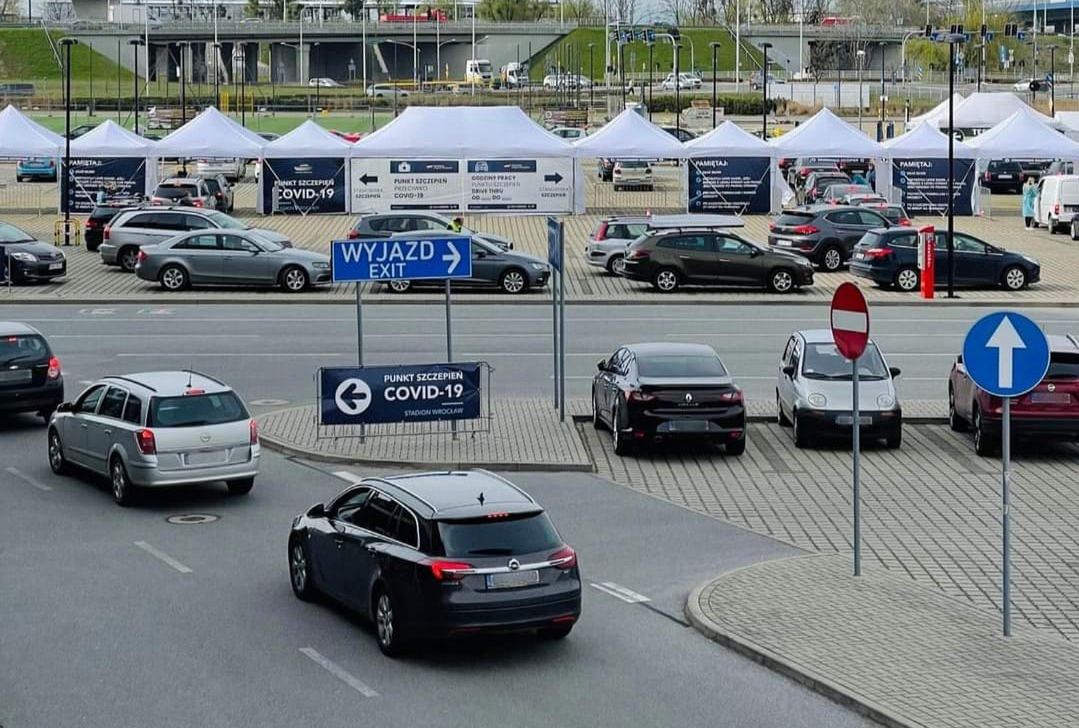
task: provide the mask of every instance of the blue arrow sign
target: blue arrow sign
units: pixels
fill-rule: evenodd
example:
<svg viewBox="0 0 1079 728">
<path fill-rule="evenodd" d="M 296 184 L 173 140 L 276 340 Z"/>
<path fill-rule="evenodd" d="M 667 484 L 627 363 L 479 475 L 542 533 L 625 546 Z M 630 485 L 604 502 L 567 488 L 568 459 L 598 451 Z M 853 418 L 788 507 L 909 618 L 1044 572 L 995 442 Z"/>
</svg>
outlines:
<svg viewBox="0 0 1079 728">
<path fill-rule="evenodd" d="M 1016 397 L 1032 390 L 1039 384 L 1047 373 L 1050 361 L 1049 345 L 1044 334 L 1034 321 L 1018 313 L 1006 311 L 987 315 L 977 321 L 968 331 L 963 345 L 963 358 L 966 369 L 974 383 L 989 394 L 1000 397 Z"/>
<path fill-rule="evenodd" d="M 471 238 L 466 236 L 446 236 L 437 238 L 423 237 L 413 238 L 405 237 L 386 239 L 334 241 L 332 246 L 333 281 L 338 282 L 467 278 L 472 276 Z"/>
</svg>

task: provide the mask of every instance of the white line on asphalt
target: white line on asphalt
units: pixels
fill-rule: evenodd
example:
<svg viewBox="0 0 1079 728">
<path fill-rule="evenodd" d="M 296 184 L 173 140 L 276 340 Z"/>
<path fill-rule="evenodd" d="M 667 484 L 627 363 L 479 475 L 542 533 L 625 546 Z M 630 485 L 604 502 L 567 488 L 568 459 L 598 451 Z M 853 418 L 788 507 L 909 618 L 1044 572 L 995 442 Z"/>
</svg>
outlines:
<svg viewBox="0 0 1079 728">
<path fill-rule="evenodd" d="M 157 549 L 146 542 L 142 541 L 137 541 L 133 544 L 181 573 L 192 573 L 193 570 L 175 559 Z"/>
<path fill-rule="evenodd" d="M 318 358 L 325 357 L 339 357 L 344 355 L 339 353 L 315 352 L 294 353 L 290 352 L 258 352 L 236 353 L 204 352 L 159 352 L 155 353 L 115 353 L 115 358 L 147 358 L 170 357 L 212 357 L 216 358 L 227 357 L 239 358 L 248 357 L 314 357 Z"/>
<path fill-rule="evenodd" d="M 166 338 L 171 339 L 194 338 L 262 338 L 261 334 L 244 334 L 226 333 L 218 334 L 201 333 L 110 333 L 106 335 L 111 339 L 120 338 Z M 100 339 L 104 334 L 51 334 L 47 337 L 51 340 L 58 339 Z"/>
<path fill-rule="evenodd" d="M 363 478 L 356 474 L 349 471 L 345 471 L 334 471 L 332 475 L 347 482 L 355 484 L 356 483 L 362 482 Z"/>
<path fill-rule="evenodd" d="M 14 467 L 6 467 L 6 472 L 15 477 L 42 491 L 52 491 L 51 487 L 22 472 Z"/>
<path fill-rule="evenodd" d="M 380 694 L 369 687 L 364 683 L 311 647 L 306 647 L 299 650 L 303 654 L 365 697 L 370 698 L 376 697 Z"/>
<path fill-rule="evenodd" d="M 593 583 L 589 584 L 596 589 L 627 603 L 641 603 L 651 601 L 647 597 L 619 585 L 613 582 Z"/>
</svg>

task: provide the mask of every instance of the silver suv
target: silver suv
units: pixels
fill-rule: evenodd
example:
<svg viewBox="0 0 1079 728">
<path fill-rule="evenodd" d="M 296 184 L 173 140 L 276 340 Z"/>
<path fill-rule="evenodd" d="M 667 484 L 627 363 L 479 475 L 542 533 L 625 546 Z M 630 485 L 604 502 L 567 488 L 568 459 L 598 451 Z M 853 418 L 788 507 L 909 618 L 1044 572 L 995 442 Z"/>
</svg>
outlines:
<svg viewBox="0 0 1079 728">
<path fill-rule="evenodd" d="M 605 268 L 610 275 L 620 275 L 624 266 L 624 257 L 627 246 L 647 231 L 651 218 L 643 217 L 608 217 L 600 221 L 590 236 L 586 249 L 585 260 L 589 265 Z"/>
<path fill-rule="evenodd" d="M 200 210 L 188 207 L 145 207 L 121 212 L 104 229 L 102 242 L 98 250 L 105 265 L 116 265 L 129 272 L 135 271 L 140 247 L 158 244 L 185 232 L 195 230 L 255 230 L 263 237 L 286 247 L 293 247 L 287 236 L 272 230 L 254 228 L 224 213 L 213 210 Z"/>
<path fill-rule="evenodd" d="M 59 405 L 48 426 L 48 459 L 54 473 L 63 474 L 75 467 L 109 477 L 115 501 L 122 506 L 130 505 L 135 488 L 172 486 L 224 481 L 230 494 L 243 495 L 251 491 L 258 471 L 260 448 L 257 427 L 239 396 L 227 385 L 207 375 L 187 370 L 142 373 L 105 377 L 85 389 L 75 401 Z"/>
</svg>

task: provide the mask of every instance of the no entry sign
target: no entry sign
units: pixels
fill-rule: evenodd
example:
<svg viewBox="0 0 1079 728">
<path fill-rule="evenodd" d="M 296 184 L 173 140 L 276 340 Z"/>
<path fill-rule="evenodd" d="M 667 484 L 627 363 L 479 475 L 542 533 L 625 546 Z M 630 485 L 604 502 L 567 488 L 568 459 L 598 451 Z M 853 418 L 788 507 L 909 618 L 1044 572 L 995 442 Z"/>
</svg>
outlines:
<svg viewBox="0 0 1079 728">
<path fill-rule="evenodd" d="M 858 287 L 852 283 L 846 282 L 839 286 L 834 295 L 831 304 L 830 319 L 834 342 L 839 352 L 848 360 L 856 360 L 863 354 L 869 340 L 869 318 L 866 300 Z"/>
</svg>

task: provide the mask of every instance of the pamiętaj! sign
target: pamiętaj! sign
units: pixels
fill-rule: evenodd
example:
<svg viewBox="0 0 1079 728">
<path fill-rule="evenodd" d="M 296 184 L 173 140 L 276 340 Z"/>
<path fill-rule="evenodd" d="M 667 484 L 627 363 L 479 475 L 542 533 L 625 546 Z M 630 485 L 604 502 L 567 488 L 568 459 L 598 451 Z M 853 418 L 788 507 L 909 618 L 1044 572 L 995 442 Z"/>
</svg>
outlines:
<svg viewBox="0 0 1079 728">
<path fill-rule="evenodd" d="M 481 411 L 481 362 L 405 365 L 370 367 L 345 367 L 323 368 L 319 370 L 319 422 L 324 425 L 347 425 L 466 420 L 480 418 Z"/>
</svg>

